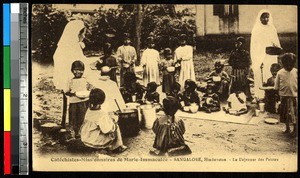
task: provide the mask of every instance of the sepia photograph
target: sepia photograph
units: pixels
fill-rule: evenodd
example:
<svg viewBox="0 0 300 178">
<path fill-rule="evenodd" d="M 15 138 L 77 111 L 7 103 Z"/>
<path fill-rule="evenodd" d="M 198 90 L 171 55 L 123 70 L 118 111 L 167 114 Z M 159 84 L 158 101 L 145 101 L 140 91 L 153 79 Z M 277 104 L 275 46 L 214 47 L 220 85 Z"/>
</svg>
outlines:
<svg viewBox="0 0 300 178">
<path fill-rule="evenodd" d="M 32 100 L 32 171 L 63 171 L 122 172 L 126 171 L 203 172 L 297 172 L 298 142 L 298 23 L 297 5 L 269 5 L 223 4 L 31 4 L 31 42 Z"/>
</svg>

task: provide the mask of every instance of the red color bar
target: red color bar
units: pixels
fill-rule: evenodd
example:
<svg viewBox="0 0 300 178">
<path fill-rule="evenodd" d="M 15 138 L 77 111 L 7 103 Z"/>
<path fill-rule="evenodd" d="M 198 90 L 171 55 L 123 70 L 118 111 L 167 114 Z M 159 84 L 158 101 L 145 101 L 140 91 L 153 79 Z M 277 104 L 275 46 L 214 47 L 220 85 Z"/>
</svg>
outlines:
<svg viewBox="0 0 300 178">
<path fill-rule="evenodd" d="M 11 133 L 7 131 L 5 132 L 4 133 L 4 174 L 11 174 Z"/>
</svg>

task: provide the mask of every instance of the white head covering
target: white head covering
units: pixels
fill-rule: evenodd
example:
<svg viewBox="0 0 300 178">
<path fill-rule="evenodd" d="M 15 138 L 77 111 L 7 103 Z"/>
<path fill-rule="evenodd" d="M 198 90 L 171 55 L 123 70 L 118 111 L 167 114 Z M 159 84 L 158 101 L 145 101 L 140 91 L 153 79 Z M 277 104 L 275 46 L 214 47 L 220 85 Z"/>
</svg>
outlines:
<svg viewBox="0 0 300 178">
<path fill-rule="evenodd" d="M 67 24 L 59 41 L 57 45 L 58 46 L 63 46 L 67 45 L 70 46 L 75 44 L 73 43 L 78 43 L 79 41 L 79 36 L 78 38 L 79 33 L 85 26 L 84 27 L 84 22 L 80 20 L 72 20 Z"/>
<path fill-rule="evenodd" d="M 267 25 L 264 25 L 262 24 L 260 19 L 262 14 L 264 13 L 268 13 L 269 15 L 269 20 L 267 26 L 271 26 L 275 28 L 273 22 L 273 18 L 269 10 L 265 9 L 261 9 L 263 10 L 260 10 L 256 18 L 254 26 L 252 30 L 253 33 L 253 30 L 257 30 L 258 28 L 262 28 Z"/>
</svg>

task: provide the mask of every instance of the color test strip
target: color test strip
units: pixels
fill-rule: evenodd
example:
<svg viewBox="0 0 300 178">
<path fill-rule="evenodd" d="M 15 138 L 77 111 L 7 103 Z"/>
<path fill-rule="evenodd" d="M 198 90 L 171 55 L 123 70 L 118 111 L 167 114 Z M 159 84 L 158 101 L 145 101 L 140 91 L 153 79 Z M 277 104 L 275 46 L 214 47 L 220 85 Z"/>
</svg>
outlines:
<svg viewBox="0 0 300 178">
<path fill-rule="evenodd" d="M 11 104 L 10 100 L 11 100 L 10 94 L 11 96 L 10 89 L 10 4 L 3 4 L 3 52 L 4 50 L 3 57 L 3 64 L 4 79 L 3 77 L 4 83 L 4 135 L 4 174 L 11 174 L 11 132 L 10 134 L 11 128 Z"/>
</svg>

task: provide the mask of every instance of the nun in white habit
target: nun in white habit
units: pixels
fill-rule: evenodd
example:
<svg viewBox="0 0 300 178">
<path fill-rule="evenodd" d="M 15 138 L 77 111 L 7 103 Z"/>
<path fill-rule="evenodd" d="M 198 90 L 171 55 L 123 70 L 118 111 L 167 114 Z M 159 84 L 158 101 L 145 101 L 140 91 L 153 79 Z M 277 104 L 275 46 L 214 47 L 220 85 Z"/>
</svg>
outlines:
<svg viewBox="0 0 300 178">
<path fill-rule="evenodd" d="M 281 47 L 280 44 L 276 28 L 273 24 L 273 19 L 269 10 L 263 9 L 258 14 L 256 19 L 255 24 L 252 30 L 251 37 L 250 53 L 252 61 L 252 67 L 254 74 L 254 89 L 255 95 L 258 99 L 262 99 L 264 96 L 264 91 L 259 89 L 262 85 L 262 83 L 272 76 L 270 70 L 271 65 L 274 63 L 278 63 L 277 56 L 275 55 L 270 55 L 266 54 L 266 47 L 274 46 Z M 261 65 L 263 68 L 263 76 L 261 72 Z"/>
</svg>

